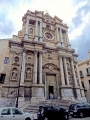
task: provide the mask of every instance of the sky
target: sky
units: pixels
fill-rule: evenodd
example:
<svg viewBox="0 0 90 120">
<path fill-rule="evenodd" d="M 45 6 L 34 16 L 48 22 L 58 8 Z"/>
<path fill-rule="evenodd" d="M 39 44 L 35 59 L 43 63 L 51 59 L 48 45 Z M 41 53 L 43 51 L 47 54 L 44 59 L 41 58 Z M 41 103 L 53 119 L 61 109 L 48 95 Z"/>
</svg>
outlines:
<svg viewBox="0 0 90 120">
<path fill-rule="evenodd" d="M 34 10 L 42 11 L 46 12 L 47 10 L 49 14 L 53 17 L 56 15 L 57 16 L 61 19 L 66 23 L 68 24 L 69 28 L 68 34 L 69 36 L 69 40 L 72 46 L 76 51 L 77 54 L 79 54 L 78 60 L 84 60 L 88 58 L 88 50 L 90 50 L 90 0 L 0 0 L 0 39 L 11 38 L 13 34 L 16 35 L 17 35 L 18 31 L 22 29 L 22 18 L 24 14 L 25 14 L 27 10 L 36 11 Z"/>
</svg>

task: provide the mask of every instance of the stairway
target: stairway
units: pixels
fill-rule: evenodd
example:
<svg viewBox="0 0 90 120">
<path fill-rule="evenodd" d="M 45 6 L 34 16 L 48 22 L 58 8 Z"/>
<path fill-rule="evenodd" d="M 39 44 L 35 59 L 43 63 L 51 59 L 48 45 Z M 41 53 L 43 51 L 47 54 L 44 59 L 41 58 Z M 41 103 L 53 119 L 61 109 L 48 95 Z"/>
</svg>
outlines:
<svg viewBox="0 0 90 120">
<path fill-rule="evenodd" d="M 22 106 L 24 107 L 19 109 L 21 109 L 25 112 L 28 112 L 33 114 L 34 115 L 34 119 L 37 119 L 37 115 L 39 107 L 40 106 L 47 104 L 56 105 L 58 105 L 67 110 L 68 110 L 68 109 L 71 103 L 72 104 L 76 103 L 68 100 L 60 100 L 54 99 L 56 100 L 48 100 L 42 101 L 38 103 L 34 104 L 29 104 L 29 103 L 24 106 Z"/>
</svg>

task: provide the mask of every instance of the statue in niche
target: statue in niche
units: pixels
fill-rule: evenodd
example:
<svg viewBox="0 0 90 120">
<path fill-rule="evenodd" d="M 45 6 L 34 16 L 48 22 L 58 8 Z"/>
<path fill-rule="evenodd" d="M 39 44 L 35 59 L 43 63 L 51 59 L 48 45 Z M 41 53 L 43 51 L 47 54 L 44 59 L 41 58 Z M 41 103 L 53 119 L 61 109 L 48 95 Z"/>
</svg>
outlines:
<svg viewBox="0 0 90 120">
<path fill-rule="evenodd" d="M 26 79 L 30 79 L 31 77 L 31 68 L 27 68 L 26 77 Z"/>
<path fill-rule="evenodd" d="M 17 71 L 17 68 L 13 68 L 12 73 L 12 79 L 17 79 L 17 73 L 18 75 Z"/>
<path fill-rule="evenodd" d="M 33 28 L 30 28 L 29 30 L 29 34 L 33 34 Z"/>
</svg>

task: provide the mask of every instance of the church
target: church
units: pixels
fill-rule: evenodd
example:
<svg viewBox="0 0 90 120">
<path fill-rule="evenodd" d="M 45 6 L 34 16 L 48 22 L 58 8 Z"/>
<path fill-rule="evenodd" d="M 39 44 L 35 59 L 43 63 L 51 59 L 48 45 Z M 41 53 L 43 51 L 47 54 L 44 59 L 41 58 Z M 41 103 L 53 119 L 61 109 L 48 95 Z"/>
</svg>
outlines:
<svg viewBox="0 0 90 120">
<path fill-rule="evenodd" d="M 83 101 L 85 100 L 84 91 L 82 87 L 81 82 L 78 76 L 77 67 L 77 59 L 78 55 L 75 53 L 75 49 L 71 49 L 71 44 L 69 43 L 68 32 L 68 28 L 67 24 L 63 22 L 64 21 L 56 16 L 53 17 L 48 14 L 50 13 L 45 13 L 42 11 L 37 11 L 33 12 L 28 10 L 27 11 L 22 18 L 22 23 L 23 21 L 22 30 L 18 31 L 18 35 L 13 35 L 12 38 L 1 40 L 0 41 L 0 55 L 2 58 L 0 57 L 0 83 L 1 97 L 9 97 L 14 90 L 14 97 L 17 96 L 18 88 L 19 86 L 20 90 L 19 93 L 19 97 L 26 98 L 30 98 L 31 102 L 34 103 L 38 101 L 47 100 L 45 99 L 50 99 L 50 95 L 52 92 L 54 99 L 68 100 L 77 101 Z"/>
</svg>

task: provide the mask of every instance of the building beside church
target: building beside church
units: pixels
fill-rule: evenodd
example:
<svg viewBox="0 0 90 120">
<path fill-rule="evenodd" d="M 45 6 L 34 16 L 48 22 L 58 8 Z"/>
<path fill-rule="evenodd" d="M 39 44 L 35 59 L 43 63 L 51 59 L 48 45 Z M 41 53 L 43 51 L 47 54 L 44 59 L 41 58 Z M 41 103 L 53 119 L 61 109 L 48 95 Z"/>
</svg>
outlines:
<svg viewBox="0 0 90 120">
<path fill-rule="evenodd" d="M 23 29 L 18 32 L 18 35 L 13 35 L 13 37 L 9 39 L 1 40 L 0 41 L 0 57 L 0 70 L 0 81 L 1 97 L 5 97 L 10 95 L 11 92 L 14 91 L 16 97 L 19 83 L 20 80 L 20 92 L 19 96 L 22 97 L 29 97 L 31 98 L 31 102 L 34 102 L 42 100 L 49 99 L 49 95 L 51 92 L 54 96 L 54 99 L 71 100 L 80 100 L 84 101 L 85 100 L 84 91 L 82 87 L 80 79 L 78 79 L 77 67 L 76 67 L 78 55 L 75 53 L 75 49 L 72 49 L 68 38 L 68 27 L 61 19 L 56 16 L 52 17 L 47 13 L 43 14 L 45 13 L 42 11 L 38 11 L 32 12 L 28 10 L 24 15 L 22 18 L 23 23 L 22 28 Z"/>
<path fill-rule="evenodd" d="M 86 97 L 89 102 L 90 102 L 90 51 L 88 51 L 89 58 L 86 59 L 78 62 L 77 67 L 78 65 L 78 70 L 80 81 L 81 79 L 82 87 L 84 88 L 84 92 Z"/>
</svg>

